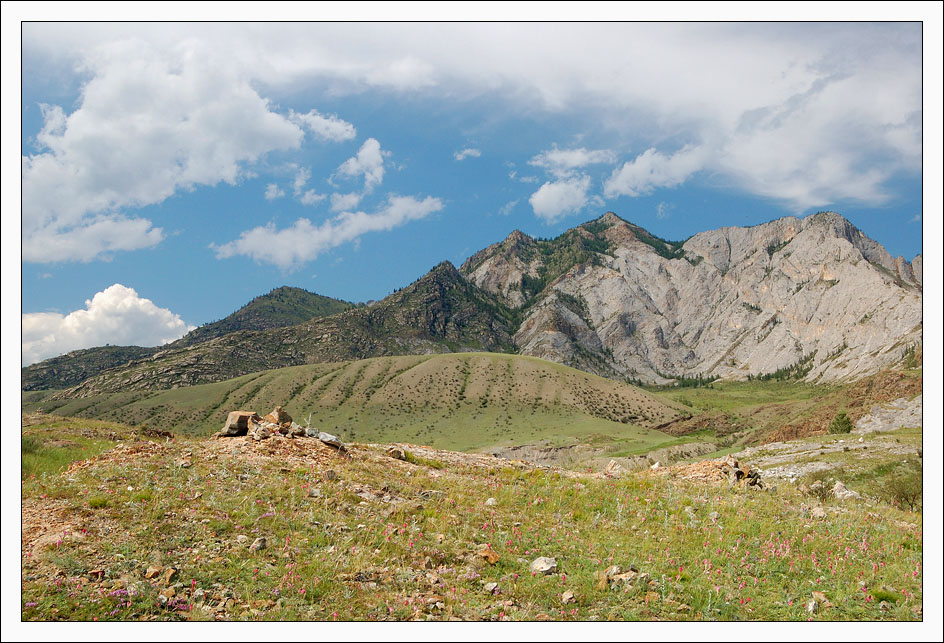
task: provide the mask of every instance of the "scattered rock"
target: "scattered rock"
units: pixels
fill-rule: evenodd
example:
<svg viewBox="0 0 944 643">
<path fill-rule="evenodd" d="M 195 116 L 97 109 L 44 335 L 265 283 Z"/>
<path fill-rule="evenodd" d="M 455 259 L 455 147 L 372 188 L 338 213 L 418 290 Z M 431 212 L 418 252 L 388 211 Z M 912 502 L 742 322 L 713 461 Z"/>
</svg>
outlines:
<svg viewBox="0 0 944 643">
<path fill-rule="evenodd" d="M 561 596 L 561 600 L 562 604 L 569 604 L 576 603 L 576 599 L 575 595 L 573 591 L 569 590 L 564 592 Z"/>
<path fill-rule="evenodd" d="M 720 517 L 719 513 L 715 511 L 709 513 L 708 518 L 714 522 L 718 521 Z"/>
<path fill-rule="evenodd" d="M 832 489 L 832 493 L 836 498 L 844 501 L 852 499 L 861 499 L 861 495 L 857 492 L 847 489 L 843 483 L 837 480 Z"/>
<path fill-rule="evenodd" d="M 816 613 L 819 609 L 819 603 L 815 599 L 811 599 L 806 605 L 806 611 L 810 614 Z"/>
<path fill-rule="evenodd" d="M 219 434 L 224 437 L 231 437 L 247 435 L 249 428 L 250 419 L 258 421 L 262 419 L 255 412 L 249 411 L 233 411 L 228 414 L 226 422 Z"/>
<path fill-rule="evenodd" d="M 319 432 L 317 438 L 323 443 L 336 448 L 340 450 L 344 448 L 343 443 L 335 436 L 331 434 L 324 432 Z"/>
<path fill-rule="evenodd" d="M 145 573 L 145 578 L 150 580 L 155 578 L 161 574 L 162 570 L 162 566 L 149 566 Z"/>
<path fill-rule="evenodd" d="M 391 457 L 398 460 L 405 460 L 405 454 L 403 450 L 399 447 L 391 446 L 386 450 L 386 454 Z"/>
<path fill-rule="evenodd" d="M 498 583 L 494 582 L 491 582 L 486 584 L 483 588 L 485 592 L 492 594 L 498 593 Z"/>
<path fill-rule="evenodd" d="M 170 585 L 178 573 L 178 569 L 170 567 L 165 569 L 163 573 L 162 582 L 164 586 Z"/>
<path fill-rule="evenodd" d="M 327 470 L 324 475 L 326 480 L 330 481 L 334 481 L 338 479 L 338 475 L 335 471 L 331 470 Z"/>
<path fill-rule="evenodd" d="M 487 544 L 483 544 L 478 546 L 475 552 L 475 556 L 479 559 L 483 560 L 490 565 L 496 564 L 500 559 L 500 555 Z"/>
<path fill-rule="evenodd" d="M 604 475 L 608 477 L 619 477 L 622 471 L 623 467 L 615 460 L 610 460 L 604 471 Z"/>
<path fill-rule="evenodd" d="M 659 462 L 655 462 L 655 463 L 651 465 L 650 469 L 653 470 L 659 469 L 661 467 L 661 463 Z"/>
<path fill-rule="evenodd" d="M 494 497 L 490 497 L 484 502 L 485 506 L 495 506 L 498 504 L 496 499 Z"/>
<path fill-rule="evenodd" d="M 242 543 L 240 544 L 248 542 L 248 536 L 247 536 L 243 534 L 240 534 L 236 536 L 236 538 L 237 542 Z"/>
<path fill-rule="evenodd" d="M 820 507 L 815 507 L 810 511 L 810 516 L 815 519 L 825 519 L 827 515 L 824 508 Z"/>
<path fill-rule="evenodd" d="M 256 538 L 249 548 L 252 551 L 257 551 L 265 549 L 267 545 L 265 537 Z"/>
<path fill-rule="evenodd" d="M 535 574 L 547 575 L 549 574 L 556 573 L 558 569 L 557 562 L 553 557 L 539 557 L 530 563 L 530 571 Z"/>
<path fill-rule="evenodd" d="M 291 425 L 293 418 L 286 412 L 282 406 L 276 406 L 274 410 L 265 416 L 264 419 L 272 423 L 279 425 Z"/>
</svg>

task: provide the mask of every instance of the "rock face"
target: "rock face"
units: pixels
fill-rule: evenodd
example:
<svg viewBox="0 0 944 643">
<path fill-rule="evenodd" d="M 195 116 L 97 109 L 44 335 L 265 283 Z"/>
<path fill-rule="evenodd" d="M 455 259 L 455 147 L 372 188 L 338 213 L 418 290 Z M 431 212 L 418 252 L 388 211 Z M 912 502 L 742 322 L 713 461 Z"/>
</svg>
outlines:
<svg viewBox="0 0 944 643">
<path fill-rule="evenodd" d="M 837 213 L 826 212 L 800 219 L 789 217 L 748 228 L 725 228 L 698 234 L 681 244 L 665 243 L 611 213 L 577 228 L 579 240 L 592 255 L 553 278 L 529 305 L 514 337 L 519 352 L 606 375 L 617 374 L 649 381 L 664 381 L 674 376 L 705 376 L 740 379 L 788 370 L 810 382 L 852 379 L 896 363 L 908 346 L 922 342 L 922 262 L 896 259 Z M 507 306 L 522 307 L 532 283 L 543 275 L 554 276 L 547 266 L 558 259 L 549 245 L 516 235 L 479 253 L 463 265 L 462 272 L 477 285 L 497 295 Z"/>
</svg>

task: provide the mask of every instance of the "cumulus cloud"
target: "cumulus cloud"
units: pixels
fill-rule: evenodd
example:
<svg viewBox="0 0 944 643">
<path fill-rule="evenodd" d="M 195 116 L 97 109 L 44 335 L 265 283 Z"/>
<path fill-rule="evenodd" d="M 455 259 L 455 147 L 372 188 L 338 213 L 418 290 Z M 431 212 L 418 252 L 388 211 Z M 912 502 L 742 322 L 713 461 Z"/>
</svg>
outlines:
<svg viewBox="0 0 944 643">
<path fill-rule="evenodd" d="M 589 150 L 583 147 L 574 149 L 559 149 L 555 144 L 552 149 L 544 151 L 535 156 L 529 161 L 530 165 L 541 167 L 546 169 L 556 176 L 561 177 L 568 176 L 576 169 L 595 164 L 613 164 L 618 160 L 615 152 L 611 150 Z"/>
<path fill-rule="evenodd" d="M 325 194 L 320 194 L 315 191 L 310 189 L 299 196 L 299 202 L 305 205 L 315 205 L 327 198 Z"/>
<path fill-rule="evenodd" d="M 265 200 L 275 200 L 281 198 L 285 196 L 285 191 L 281 189 L 276 183 L 271 183 L 266 186 L 265 195 Z"/>
<path fill-rule="evenodd" d="M 270 109 L 269 103 L 254 90 L 247 78 L 220 59 L 212 49 L 191 40 L 163 50 L 139 40 L 121 40 L 94 47 L 82 58 L 84 70 L 91 78 L 83 85 L 78 107 L 69 115 L 59 106 L 43 106 L 44 125 L 35 140 L 37 151 L 22 158 L 23 259 L 34 262 L 89 260 L 112 251 L 150 247 L 160 242 L 164 234 L 147 219 L 130 217 L 124 210 L 162 202 L 179 190 L 188 190 L 200 185 L 236 184 L 245 165 L 274 150 L 298 147 L 304 132 L 296 125 Z"/>
<path fill-rule="evenodd" d="M 382 182 L 384 174 L 383 158 L 384 154 L 378 140 L 374 138 L 369 138 L 362 145 L 357 154 L 340 165 L 336 172 L 336 176 L 349 177 L 353 178 L 362 176 L 364 181 L 364 192 L 369 193 Z"/>
<path fill-rule="evenodd" d="M 316 226 L 307 218 L 300 218 L 290 227 L 279 230 L 272 224 L 262 226 L 243 232 L 238 239 L 215 248 L 218 259 L 244 255 L 260 262 L 270 263 L 287 270 L 314 259 L 325 250 L 356 240 L 365 233 L 390 230 L 411 221 L 421 219 L 443 208 L 442 200 L 429 196 L 421 200 L 408 196 L 390 195 L 383 207 L 374 213 L 356 212 L 345 212 Z"/>
<path fill-rule="evenodd" d="M 354 192 L 352 193 L 333 193 L 331 196 L 331 210 L 337 212 L 348 210 L 357 207 L 362 199 L 362 194 Z"/>
<path fill-rule="evenodd" d="M 64 315 L 57 313 L 28 313 L 22 315 L 22 362 L 24 366 L 74 350 L 110 344 L 123 345 L 157 346 L 178 339 L 194 328 L 168 309 L 158 307 L 149 299 L 139 297 L 134 289 L 115 283 L 86 302 L 86 308 Z"/>
<path fill-rule="evenodd" d="M 614 171 L 604 184 L 604 192 L 607 197 L 624 195 L 633 197 L 651 193 L 655 188 L 676 187 L 705 166 L 708 156 L 705 149 L 692 146 L 687 146 L 668 157 L 652 147 Z"/>
<path fill-rule="evenodd" d="M 340 142 L 352 139 L 356 136 L 356 128 L 351 124 L 341 119 L 335 114 L 325 116 L 313 109 L 305 114 L 300 114 L 293 111 L 290 112 L 290 119 L 295 123 L 303 126 L 321 140 Z"/>
<path fill-rule="evenodd" d="M 476 158 L 481 156 L 481 151 L 476 148 L 465 148 L 465 149 L 458 151 L 454 153 L 454 157 L 456 161 L 462 161 L 467 158 L 471 157 Z"/>
<path fill-rule="evenodd" d="M 584 175 L 551 182 L 546 182 L 528 199 L 531 205 L 535 215 L 549 223 L 553 223 L 565 215 L 580 212 L 591 200 L 588 194 L 590 186 L 590 177 Z"/>
<path fill-rule="evenodd" d="M 920 23 L 504 23 L 370 24 L 123 24 L 119 28 L 171 59 L 183 44 L 201 40 L 209 50 L 227 51 L 226 60 L 199 55 L 178 62 L 184 68 L 211 68 L 222 81 L 218 113 L 262 114 L 271 110 L 243 110 L 247 98 L 264 102 L 250 87 L 279 90 L 324 86 L 337 95 L 373 90 L 413 91 L 420 97 L 466 104 L 485 96 L 501 96 L 503 113 L 582 113 L 607 130 L 618 143 L 653 149 L 667 158 L 686 145 L 705 150 L 702 175 L 750 193 L 776 198 L 798 209 L 849 198 L 872 204 L 888 199 L 887 181 L 898 173 L 920 173 L 922 149 L 922 35 Z M 23 29 L 24 60 L 39 55 L 60 65 L 77 50 L 84 51 L 115 38 L 116 25 L 86 24 L 81 31 L 66 23 L 26 23 Z M 278 129 L 278 137 L 239 134 L 245 130 L 226 121 L 224 130 L 244 144 L 220 158 L 257 154 L 255 146 L 289 146 L 305 135 L 299 124 L 283 118 L 281 124 L 245 117 L 257 126 Z M 106 192 L 80 189 L 78 201 L 58 188 L 57 203 L 87 203 Z M 50 180 L 48 186 L 87 182 L 83 174 L 64 171 Z M 138 94 L 130 80 L 113 103 L 122 108 Z M 60 137 L 62 119 L 52 113 L 47 129 L 53 138 Z M 137 73 L 128 74 L 148 85 L 169 74 Z M 145 165 L 149 171 L 166 183 L 165 164 Z M 167 80 L 167 94 L 175 104 L 177 89 Z M 640 187 L 658 189 L 658 183 L 643 182 Z M 281 133 L 286 124 L 298 131 Z"/>
</svg>

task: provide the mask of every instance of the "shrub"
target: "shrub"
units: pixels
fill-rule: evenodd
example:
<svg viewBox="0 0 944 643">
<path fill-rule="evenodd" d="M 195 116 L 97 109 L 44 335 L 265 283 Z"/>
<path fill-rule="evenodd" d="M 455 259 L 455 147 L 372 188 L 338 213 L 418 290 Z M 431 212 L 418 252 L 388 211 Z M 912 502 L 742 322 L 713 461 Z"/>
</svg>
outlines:
<svg viewBox="0 0 944 643">
<path fill-rule="evenodd" d="M 828 429 L 830 434 L 843 434 L 850 433 L 853 427 L 853 424 L 845 412 L 839 412 L 831 422 Z"/>
<path fill-rule="evenodd" d="M 923 497 L 923 480 L 921 463 L 917 460 L 912 458 L 896 468 L 895 472 L 887 478 L 884 484 L 884 492 L 890 501 L 902 508 L 908 507 L 912 511 L 921 508 Z"/>
</svg>

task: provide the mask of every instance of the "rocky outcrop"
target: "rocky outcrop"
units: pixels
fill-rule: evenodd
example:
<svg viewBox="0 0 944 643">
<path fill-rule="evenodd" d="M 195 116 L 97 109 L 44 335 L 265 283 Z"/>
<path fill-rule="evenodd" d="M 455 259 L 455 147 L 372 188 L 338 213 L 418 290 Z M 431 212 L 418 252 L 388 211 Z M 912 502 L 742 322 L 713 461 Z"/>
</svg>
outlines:
<svg viewBox="0 0 944 643">
<path fill-rule="evenodd" d="M 921 260 L 896 259 L 838 214 L 829 212 L 802 218 L 789 217 L 748 228 L 731 227 L 697 234 L 681 245 L 657 239 L 610 213 L 580 228 L 586 248 L 597 248 L 592 260 L 571 265 L 529 302 L 514 338 L 520 352 L 603 374 L 663 382 L 681 375 L 743 379 L 788 371 L 809 381 L 831 381 L 857 378 L 898 362 L 907 346 L 921 342 L 922 320 Z M 505 242 L 480 253 L 462 267 L 466 276 L 511 304 L 514 300 L 507 286 L 522 274 L 540 274 L 553 252 L 536 241 L 538 251 L 518 252 L 516 248 L 529 246 Z"/>
</svg>

